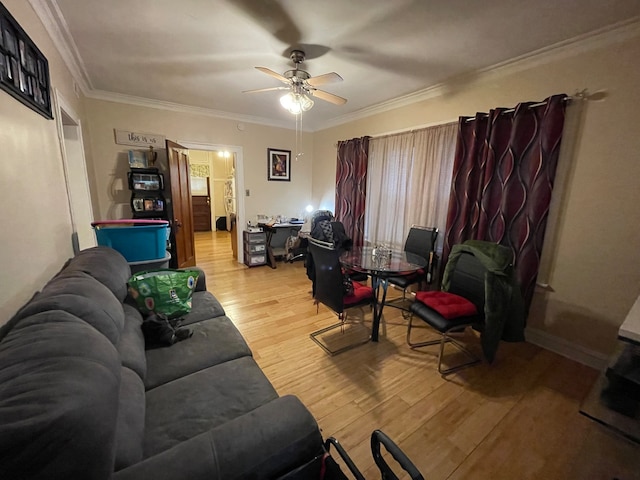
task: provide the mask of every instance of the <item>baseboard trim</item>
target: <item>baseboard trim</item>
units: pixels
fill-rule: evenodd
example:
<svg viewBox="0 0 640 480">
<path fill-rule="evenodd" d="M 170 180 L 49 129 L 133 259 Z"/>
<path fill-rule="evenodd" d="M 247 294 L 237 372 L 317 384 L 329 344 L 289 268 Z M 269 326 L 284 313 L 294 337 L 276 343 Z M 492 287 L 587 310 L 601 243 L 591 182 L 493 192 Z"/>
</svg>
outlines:
<svg viewBox="0 0 640 480">
<path fill-rule="evenodd" d="M 599 352 L 590 349 L 553 335 L 538 329 L 527 327 L 525 331 L 525 335 L 526 341 L 533 344 L 546 349 L 570 359 L 593 368 L 599 371 L 603 371 L 606 367 L 608 363 L 608 356 Z"/>
</svg>

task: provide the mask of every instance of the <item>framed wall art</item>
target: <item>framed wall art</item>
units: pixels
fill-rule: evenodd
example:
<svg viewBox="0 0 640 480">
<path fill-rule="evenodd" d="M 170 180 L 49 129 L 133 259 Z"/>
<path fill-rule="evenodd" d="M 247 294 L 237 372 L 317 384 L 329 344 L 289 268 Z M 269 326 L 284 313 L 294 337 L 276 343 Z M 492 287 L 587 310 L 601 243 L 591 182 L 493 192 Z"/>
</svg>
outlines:
<svg viewBox="0 0 640 480">
<path fill-rule="evenodd" d="M 287 150 L 276 149 L 268 148 L 268 181 L 291 181 L 291 151 Z"/>
<path fill-rule="evenodd" d="M 48 61 L 34 43 L 0 1 L 0 88 L 30 108 L 49 119 L 53 118 L 52 113 L 50 91 L 50 82 Z"/>
</svg>

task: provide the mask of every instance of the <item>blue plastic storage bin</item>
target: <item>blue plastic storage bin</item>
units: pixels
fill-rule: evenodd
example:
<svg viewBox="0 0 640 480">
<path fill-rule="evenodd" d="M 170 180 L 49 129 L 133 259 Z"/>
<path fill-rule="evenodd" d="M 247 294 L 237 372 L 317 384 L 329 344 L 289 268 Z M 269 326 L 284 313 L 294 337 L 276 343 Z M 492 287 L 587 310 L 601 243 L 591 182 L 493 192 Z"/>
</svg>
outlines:
<svg viewBox="0 0 640 480">
<path fill-rule="evenodd" d="M 107 246 L 116 250 L 122 254 L 128 262 L 134 262 L 158 259 L 164 259 L 166 255 L 169 228 L 168 221 L 162 224 L 152 225 L 133 225 L 129 226 L 121 225 L 111 225 L 97 222 L 94 226 L 98 245 Z"/>
</svg>

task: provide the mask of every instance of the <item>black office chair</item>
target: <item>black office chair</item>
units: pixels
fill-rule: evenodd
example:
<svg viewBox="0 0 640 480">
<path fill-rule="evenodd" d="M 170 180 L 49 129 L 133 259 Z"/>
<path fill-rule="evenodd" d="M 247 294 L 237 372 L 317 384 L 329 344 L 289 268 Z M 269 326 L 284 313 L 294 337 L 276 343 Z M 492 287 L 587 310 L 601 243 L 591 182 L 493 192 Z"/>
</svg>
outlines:
<svg viewBox="0 0 640 480">
<path fill-rule="evenodd" d="M 451 283 L 447 292 L 437 291 L 425 291 L 416 293 L 416 299 L 410 306 L 411 315 L 408 326 L 407 335 L 407 343 L 412 349 L 424 346 L 440 344 L 440 349 L 438 357 L 438 371 L 442 376 L 481 362 L 479 358 L 450 336 L 451 332 L 460 332 L 470 326 L 482 331 L 484 321 L 485 289 L 485 275 L 487 271 L 480 261 L 471 253 L 464 252 L 459 257 L 454 269 L 446 273 L 447 278 L 443 279 L 443 284 Z M 424 342 L 412 343 L 411 338 L 414 317 L 421 319 L 440 334 L 440 338 Z M 442 366 L 444 348 L 446 343 L 451 343 L 468 356 L 469 361 L 444 370 Z"/>
<path fill-rule="evenodd" d="M 408 288 L 412 285 L 417 284 L 419 289 L 423 285 L 427 285 L 431 284 L 436 263 L 435 249 L 438 235 L 438 229 L 434 228 L 412 225 L 408 234 L 404 247 L 404 251 L 416 254 L 428 261 L 427 267 L 409 275 L 397 276 L 388 278 L 388 283 L 393 286 L 402 289 L 402 298 L 387 301 L 386 305 L 404 309 L 407 307 L 406 296 Z"/>
<path fill-rule="evenodd" d="M 314 297 L 316 302 L 324 304 L 338 315 L 339 322 L 310 334 L 311 339 L 330 355 L 334 355 L 370 341 L 370 334 L 365 340 L 361 339 L 339 348 L 333 349 L 321 342 L 319 336 L 339 327 L 345 333 L 346 319 L 346 310 L 353 307 L 360 307 L 366 305 L 372 306 L 374 302 L 374 293 L 372 288 L 355 281 L 347 280 L 352 289 L 351 293 L 345 293 L 345 280 L 339 259 L 342 250 L 335 249 L 332 243 L 324 242 L 313 238 L 309 238 L 308 248 L 313 260 L 314 268 Z"/>
</svg>

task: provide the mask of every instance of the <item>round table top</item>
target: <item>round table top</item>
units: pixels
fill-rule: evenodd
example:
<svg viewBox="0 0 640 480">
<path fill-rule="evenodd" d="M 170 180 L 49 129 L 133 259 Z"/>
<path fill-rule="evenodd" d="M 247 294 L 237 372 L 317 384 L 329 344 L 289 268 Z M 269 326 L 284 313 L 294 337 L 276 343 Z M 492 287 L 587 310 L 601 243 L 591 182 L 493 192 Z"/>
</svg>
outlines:
<svg viewBox="0 0 640 480">
<path fill-rule="evenodd" d="M 395 250 L 391 250 L 391 256 L 387 255 L 373 255 L 374 247 L 368 246 L 363 247 L 355 247 L 341 255 L 340 260 L 342 265 L 357 271 L 378 276 L 392 276 L 409 274 L 427 266 L 427 260 L 417 255 L 408 252 Z"/>
</svg>

